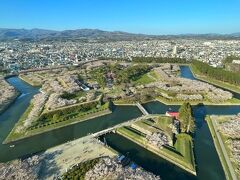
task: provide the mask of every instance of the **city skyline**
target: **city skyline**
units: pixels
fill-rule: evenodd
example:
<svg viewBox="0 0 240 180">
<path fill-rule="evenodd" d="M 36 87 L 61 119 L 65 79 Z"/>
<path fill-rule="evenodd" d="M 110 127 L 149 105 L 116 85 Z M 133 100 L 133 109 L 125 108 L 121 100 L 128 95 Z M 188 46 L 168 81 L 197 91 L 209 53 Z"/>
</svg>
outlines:
<svg viewBox="0 0 240 180">
<path fill-rule="evenodd" d="M 240 26 L 238 22 L 240 15 L 237 10 L 240 5 L 240 2 L 235 0 L 231 0 L 231 2 L 221 2 L 214 0 L 210 1 L 195 1 L 185 0 L 180 2 L 175 0 L 167 2 L 160 2 L 153 0 L 151 2 L 143 0 L 134 0 L 130 2 L 125 0 L 121 1 L 121 3 L 114 1 L 104 1 L 100 0 L 84 1 L 75 1 L 68 2 L 64 0 L 58 1 L 58 3 L 47 1 L 26 1 L 22 2 L 14 0 L 12 1 L 2 1 L 0 9 L 0 19 L 1 17 L 0 27 L 3 28 L 30 29 L 34 28 L 56 30 L 83 29 L 99 29 L 109 31 L 121 31 L 135 33 L 159 35 L 168 34 L 200 34 L 215 33 L 226 34 L 235 33 L 240 31 Z"/>
</svg>

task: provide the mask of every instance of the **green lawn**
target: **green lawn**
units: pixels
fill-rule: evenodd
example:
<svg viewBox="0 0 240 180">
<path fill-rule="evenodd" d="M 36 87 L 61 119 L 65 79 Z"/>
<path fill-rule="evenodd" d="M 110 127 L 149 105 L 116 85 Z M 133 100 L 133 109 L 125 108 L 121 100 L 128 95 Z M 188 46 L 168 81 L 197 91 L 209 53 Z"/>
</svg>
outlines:
<svg viewBox="0 0 240 180">
<path fill-rule="evenodd" d="M 94 108 L 87 111 L 81 112 L 81 111 L 77 114 L 73 116 L 70 117 L 72 118 L 61 117 L 57 118 L 59 119 L 47 119 L 49 120 L 43 122 L 39 122 L 39 120 L 36 120 L 34 124 L 30 127 L 19 132 L 15 130 L 20 126 L 22 126 L 24 122 L 32 108 L 32 105 L 29 106 L 20 119 L 15 125 L 11 132 L 10 133 L 7 137 L 4 142 L 7 143 L 11 141 L 14 141 L 18 139 L 28 137 L 33 135 L 38 134 L 55 129 L 66 126 L 71 124 L 80 122 L 85 121 L 89 119 L 107 114 L 111 113 L 111 112 L 108 107 L 109 107 L 109 103 L 105 103 L 105 104 L 98 108 L 99 109 Z"/>
<path fill-rule="evenodd" d="M 145 137 L 141 135 L 140 135 L 133 131 L 125 127 L 120 127 L 122 128 L 118 128 L 117 131 L 117 132 L 130 138 L 133 140 L 143 144 L 145 143 Z"/>
<path fill-rule="evenodd" d="M 153 70 L 149 72 L 150 75 L 156 79 L 160 79 L 160 75 L 158 74 Z"/>
<path fill-rule="evenodd" d="M 231 99 L 226 102 L 228 102 L 234 104 L 240 104 L 240 99 L 234 98 Z"/>
<path fill-rule="evenodd" d="M 132 127 L 137 129 L 147 134 L 150 134 L 152 132 L 156 132 L 163 131 L 168 136 L 169 142 L 172 146 L 173 140 L 173 136 L 172 127 L 171 129 L 170 124 L 172 124 L 172 119 L 171 117 L 163 116 L 158 116 L 160 117 L 155 117 L 153 121 L 153 119 L 146 119 L 139 121 L 135 122 L 132 126 Z"/>
<path fill-rule="evenodd" d="M 139 121 L 134 123 L 134 128 L 135 126 L 141 128 L 139 129 L 143 129 L 143 131 L 153 132 L 157 132 L 159 130 L 153 126 L 148 125 L 148 124 L 143 121 Z"/>
<path fill-rule="evenodd" d="M 185 161 L 193 166 L 194 169 L 195 159 L 194 161 L 193 146 L 192 137 L 190 135 L 181 133 L 176 136 L 177 138 L 175 145 L 174 145 L 177 151 L 181 153 L 181 154 L 184 158 Z"/>
<path fill-rule="evenodd" d="M 138 85 L 142 85 L 147 84 L 152 82 L 156 82 L 155 81 L 153 78 L 149 77 L 147 73 L 143 75 L 140 77 L 140 78 L 135 81 L 134 80 L 134 84 Z"/>
<path fill-rule="evenodd" d="M 156 126 L 165 131 L 169 129 L 169 125 L 172 124 L 173 120 L 172 121 L 172 117 L 164 116 L 159 116 L 156 120 Z"/>
<path fill-rule="evenodd" d="M 123 93 L 123 89 L 122 91 L 123 87 L 124 86 L 118 85 L 114 85 L 112 89 L 103 90 L 103 93 L 106 93 L 110 96 L 117 96 L 122 93 Z"/>
<path fill-rule="evenodd" d="M 143 128 L 147 129 L 152 126 L 156 132 L 158 130 L 156 129 L 161 129 L 163 131 L 167 134 L 168 134 L 171 139 L 172 139 L 173 135 L 172 130 L 170 127 L 170 124 L 172 124 L 172 120 L 173 121 L 171 117 L 163 116 L 161 114 L 161 116 L 154 118 L 154 122 L 151 121 L 146 119 L 141 121 L 136 122 L 139 123 Z"/>
<path fill-rule="evenodd" d="M 147 139 L 141 134 L 137 131 L 132 128 L 130 129 L 126 127 L 122 127 L 117 129 L 117 133 L 125 137 L 142 146 L 150 151 L 151 151 L 171 162 L 183 168 L 184 169 L 189 171 L 193 173 L 195 172 L 195 164 L 193 150 L 193 146 L 192 139 L 190 135 L 184 134 L 178 135 L 177 143 L 175 144 L 176 148 L 171 146 L 167 147 L 164 146 L 161 148 L 156 147 L 148 143 Z M 141 124 L 142 127 L 146 128 L 145 124 L 144 126 Z M 141 123 L 136 123 L 138 125 Z M 166 124 L 168 123 L 164 123 L 162 124 Z"/>
<path fill-rule="evenodd" d="M 107 110 L 109 107 L 109 103 L 105 103 L 105 104 L 101 106 L 98 108 L 91 108 L 91 109 L 86 111 L 82 111 L 70 113 L 68 113 L 64 115 L 60 116 L 56 118 L 49 118 L 46 120 L 42 121 L 39 119 L 31 128 L 31 130 L 35 129 L 40 128 L 51 125 L 64 122 L 68 123 L 71 122 L 81 119 L 84 119 L 85 117 L 90 115 L 90 116 L 95 113 L 102 112 L 100 111 Z"/>
<path fill-rule="evenodd" d="M 156 118 L 155 122 L 156 121 L 155 127 L 156 126 L 161 129 L 167 134 L 170 135 L 168 136 L 172 138 L 170 139 L 173 139 L 173 135 L 172 128 L 170 128 L 170 124 L 171 125 L 173 121 L 172 117 L 162 116 L 158 116 L 160 117 Z"/>
</svg>

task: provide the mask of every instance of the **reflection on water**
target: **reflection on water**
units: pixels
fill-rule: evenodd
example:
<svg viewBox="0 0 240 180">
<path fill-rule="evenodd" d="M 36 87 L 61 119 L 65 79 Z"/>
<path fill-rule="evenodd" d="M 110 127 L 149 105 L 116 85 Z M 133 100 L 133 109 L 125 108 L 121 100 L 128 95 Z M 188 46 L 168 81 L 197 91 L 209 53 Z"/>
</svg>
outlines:
<svg viewBox="0 0 240 180">
<path fill-rule="evenodd" d="M 207 114 L 207 110 L 205 106 L 201 103 L 202 104 L 199 104 L 193 107 L 193 115 L 195 119 L 195 124 L 197 128 L 201 128 L 204 122 L 205 123 L 206 123 L 205 118 Z"/>
</svg>

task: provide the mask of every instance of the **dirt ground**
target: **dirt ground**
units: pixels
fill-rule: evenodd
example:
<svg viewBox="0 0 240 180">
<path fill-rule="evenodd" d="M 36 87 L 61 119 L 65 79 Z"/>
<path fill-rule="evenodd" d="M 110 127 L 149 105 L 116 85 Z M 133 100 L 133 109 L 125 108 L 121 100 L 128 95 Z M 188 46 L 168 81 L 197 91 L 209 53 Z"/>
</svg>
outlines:
<svg viewBox="0 0 240 180">
<path fill-rule="evenodd" d="M 88 136 L 60 145 L 55 147 L 47 150 L 47 151 L 40 155 L 40 159 L 43 159 L 41 163 L 40 178 L 41 179 L 54 179 L 54 177 L 58 176 L 64 173 L 67 169 L 72 167 L 74 165 L 87 160 L 92 159 L 99 157 L 107 156 L 112 157 L 116 155 L 116 153 L 102 145 L 97 139 L 90 137 L 92 136 Z"/>
</svg>

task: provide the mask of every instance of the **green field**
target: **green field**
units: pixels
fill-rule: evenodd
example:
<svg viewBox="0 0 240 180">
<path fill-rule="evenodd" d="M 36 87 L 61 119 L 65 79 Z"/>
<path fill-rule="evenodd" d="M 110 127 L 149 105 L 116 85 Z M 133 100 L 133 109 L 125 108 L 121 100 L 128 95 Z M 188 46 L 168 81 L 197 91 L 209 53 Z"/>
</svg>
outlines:
<svg viewBox="0 0 240 180">
<path fill-rule="evenodd" d="M 186 134 L 182 134 L 184 133 L 180 134 L 179 134 L 176 136 L 177 138 L 176 142 L 174 146 L 178 152 L 180 152 L 186 162 L 193 165 L 194 164 L 195 164 L 194 156 L 193 152 L 192 148 L 193 150 L 193 146 L 192 137 L 190 135 Z"/>
<path fill-rule="evenodd" d="M 117 131 L 117 132 L 130 138 L 133 140 L 143 144 L 145 143 L 145 137 L 141 135 L 140 135 L 133 131 L 125 127 L 120 127 L 122 128 L 118 128 Z"/>
<path fill-rule="evenodd" d="M 48 126 L 54 124 L 65 122 L 67 123 L 72 122 L 77 120 L 80 121 L 80 119 L 85 119 L 83 118 L 89 115 L 91 116 L 92 114 L 100 112 L 104 110 L 108 110 L 109 108 L 109 103 L 105 103 L 105 104 L 101 106 L 98 108 L 95 107 L 88 110 L 82 110 L 75 112 L 71 112 L 64 114 L 56 116 L 55 115 L 57 114 L 55 114 L 51 117 L 46 116 L 46 119 L 42 118 L 41 120 L 41 117 L 49 113 L 42 114 L 39 119 L 39 120 L 34 123 L 30 129 L 32 130 L 35 129 L 42 128 L 46 126 Z M 74 107 L 75 106 L 71 107 L 74 108 Z"/>
<path fill-rule="evenodd" d="M 154 117 L 154 122 L 147 119 L 145 120 L 139 121 L 134 124 L 136 124 L 145 129 L 149 129 L 149 131 L 155 132 L 159 130 L 161 130 L 165 132 L 167 136 L 168 135 L 171 139 L 173 139 L 173 135 L 172 130 L 170 127 L 170 123 L 171 125 L 173 121 L 171 117 L 164 116 L 160 116 L 155 118 Z"/>
<path fill-rule="evenodd" d="M 164 146 L 161 148 L 159 148 L 151 144 L 149 144 L 146 138 L 144 133 L 139 133 L 139 131 L 142 127 L 145 130 L 149 131 L 153 130 L 153 132 L 157 131 L 157 129 L 155 129 L 151 126 L 151 122 L 148 122 L 148 120 L 143 120 L 135 123 L 134 122 L 135 126 L 130 127 L 132 128 L 126 127 L 122 127 L 117 129 L 117 133 L 129 139 L 152 152 L 171 162 L 184 169 L 193 174 L 197 173 L 196 172 L 195 167 L 195 163 L 193 149 L 193 144 L 191 136 L 186 134 L 181 134 L 177 135 L 177 139 L 175 145 L 173 146 Z M 160 127 L 163 129 L 167 129 L 168 124 L 170 119 L 166 118 L 161 118 L 163 119 L 163 123 L 159 123 L 156 127 Z M 135 127 L 137 126 L 141 127 L 139 128 Z M 138 129 L 133 129 L 136 128 Z"/>
<path fill-rule="evenodd" d="M 160 79 L 160 75 L 158 74 L 153 70 L 149 72 L 149 76 L 150 75 L 156 79 Z"/>
<path fill-rule="evenodd" d="M 142 120 L 144 121 L 139 121 L 135 123 L 134 124 L 134 129 L 136 127 L 140 127 L 137 129 L 142 129 L 143 131 L 144 133 L 144 131 L 151 132 L 156 132 L 159 130 L 153 126 L 147 125 L 149 124 L 145 121 L 149 121 L 147 120 Z"/>
<path fill-rule="evenodd" d="M 156 122 L 156 126 L 157 126 L 163 130 L 163 131 L 167 131 L 169 129 L 169 125 L 172 124 L 172 120 L 173 121 L 171 117 L 165 116 L 159 116 L 157 120 L 154 122 Z"/>
<path fill-rule="evenodd" d="M 29 106 L 20 119 L 15 125 L 11 132 L 10 133 L 5 140 L 4 143 L 6 143 L 27 137 L 37 134 L 38 134 L 58 128 L 66 126 L 72 124 L 88 120 L 93 118 L 111 113 L 110 109 L 109 108 L 109 103 L 106 103 L 101 106 L 97 108 L 93 108 L 89 110 L 85 111 L 80 111 L 76 114 L 77 113 L 71 114 L 71 113 L 61 117 L 56 118 L 55 119 L 53 114 L 53 118 L 50 118 L 43 121 L 38 119 L 28 128 L 21 131 L 20 132 L 16 131 L 18 127 L 23 126 L 24 122 L 32 108 L 32 105 Z M 72 106 L 73 109 L 76 106 Z"/>
<path fill-rule="evenodd" d="M 156 82 L 155 81 L 153 78 L 149 77 L 147 73 L 143 75 L 141 77 L 135 81 L 133 81 L 135 85 L 142 85 L 147 84 L 152 82 Z"/>
</svg>

